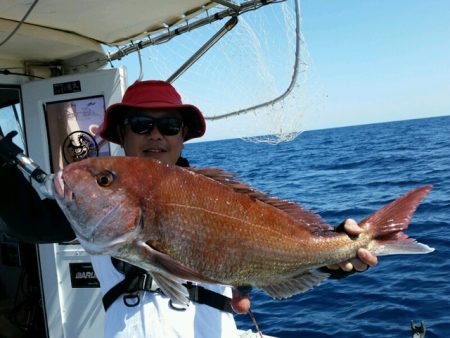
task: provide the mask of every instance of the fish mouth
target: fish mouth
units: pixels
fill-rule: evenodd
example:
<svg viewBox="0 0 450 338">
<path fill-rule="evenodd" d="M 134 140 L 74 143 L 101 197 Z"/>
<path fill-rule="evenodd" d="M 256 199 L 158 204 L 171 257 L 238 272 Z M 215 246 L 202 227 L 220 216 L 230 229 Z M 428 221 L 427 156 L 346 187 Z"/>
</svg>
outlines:
<svg viewBox="0 0 450 338">
<path fill-rule="evenodd" d="M 74 195 L 72 191 L 68 188 L 64 181 L 63 175 L 63 171 L 58 171 L 56 175 L 54 175 L 53 182 L 56 194 L 57 199 L 69 201 L 71 201 L 74 199 Z"/>
</svg>

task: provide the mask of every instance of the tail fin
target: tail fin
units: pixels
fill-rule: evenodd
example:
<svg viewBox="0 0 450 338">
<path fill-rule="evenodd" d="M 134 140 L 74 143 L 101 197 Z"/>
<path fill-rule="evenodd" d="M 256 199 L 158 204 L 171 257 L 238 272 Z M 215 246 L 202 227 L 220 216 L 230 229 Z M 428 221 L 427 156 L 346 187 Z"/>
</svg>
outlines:
<svg viewBox="0 0 450 338">
<path fill-rule="evenodd" d="M 431 190 L 432 186 L 422 186 L 411 191 L 372 214 L 360 222 L 360 226 L 367 229 L 368 233 L 372 235 L 373 240 L 369 248 L 372 253 L 379 256 L 383 255 L 402 254 L 426 254 L 435 250 L 426 245 L 419 243 L 414 239 L 409 237 L 402 231 L 408 228 L 411 219 L 419 204 L 422 200 Z"/>
</svg>

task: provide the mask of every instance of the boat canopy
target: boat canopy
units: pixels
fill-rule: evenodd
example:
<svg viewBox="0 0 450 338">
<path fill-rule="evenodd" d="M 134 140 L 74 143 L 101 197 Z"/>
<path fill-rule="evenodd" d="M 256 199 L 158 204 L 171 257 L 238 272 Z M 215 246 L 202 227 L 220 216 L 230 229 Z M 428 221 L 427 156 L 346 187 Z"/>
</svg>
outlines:
<svg viewBox="0 0 450 338">
<path fill-rule="evenodd" d="M 79 0 L 75 1 L 59 0 L 41 0 L 33 2 L 29 0 L 2 0 L 0 4 L 0 44 L 9 37 L 8 41 L 0 45 L 0 68 L 10 67 L 19 62 L 48 62 L 65 61 L 73 63 L 76 58 L 81 58 L 88 55 L 92 58 L 104 55 L 102 45 L 112 46 L 125 44 L 137 39 L 150 35 L 156 32 L 179 24 L 218 4 L 202 0 L 141 0 L 121 1 L 99 0 Z"/>
<path fill-rule="evenodd" d="M 82 64 L 86 71 L 101 68 L 110 58 L 110 53 L 105 52 L 104 46 L 120 48 L 146 39 L 147 43 L 159 35 L 166 33 L 170 38 L 184 30 L 189 30 L 201 26 L 198 22 L 202 20 L 203 24 L 229 16 L 237 15 L 242 11 L 276 1 L 239 1 L 171 0 L 139 0 L 121 1 L 99 0 L 79 0 L 75 1 L 61 0 L 1 0 L 0 5 L 0 72 L 12 71 L 15 67 L 23 69 L 30 65 L 36 66 L 54 64 L 63 68 L 64 73 L 83 70 L 74 68 Z M 122 51 L 118 49 L 116 59 L 121 56 Z M 93 62 L 100 59 L 104 62 Z"/>
</svg>

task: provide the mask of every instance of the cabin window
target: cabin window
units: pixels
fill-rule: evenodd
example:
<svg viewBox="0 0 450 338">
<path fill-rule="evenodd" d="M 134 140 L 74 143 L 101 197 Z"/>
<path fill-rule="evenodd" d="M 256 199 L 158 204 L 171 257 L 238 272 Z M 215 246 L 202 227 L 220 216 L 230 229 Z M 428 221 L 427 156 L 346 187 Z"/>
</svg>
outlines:
<svg viewBox="0 0 450 338">
<path fill-rule="evenodd" d="M 5 135 L 11 131 L 17 131 L 18 135 L 13 138 L 14 143 L 21 148 L 25 150 L 25 137 L 23 125 L 23 117 L 21 105 L 21 92 L 19 86 L 0 86 L 0 132 Z"/>
</svg>

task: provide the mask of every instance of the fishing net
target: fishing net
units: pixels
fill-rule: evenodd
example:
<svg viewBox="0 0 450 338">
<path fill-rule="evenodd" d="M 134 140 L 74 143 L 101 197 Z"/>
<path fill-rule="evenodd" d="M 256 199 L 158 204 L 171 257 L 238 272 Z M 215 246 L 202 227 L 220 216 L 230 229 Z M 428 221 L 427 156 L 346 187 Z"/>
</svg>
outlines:
<svg viewBox="0 0 450 338">
<path fill-rule="evenodd" d="M 319 92 L 310 77 L 310 59 L 300 28 L 300 4 L 295 0 L 291 0 L 268 5 L 240 15 L 238 24 L 178 78 L 173 83 L 182 95 L 184 101 L 197 105 L 203 112 L 207 121 L 207 133 L 203 140 L 231 138 L 241 138 L 254 142 L 277 143 L 294 139 L 303 129 L 303 118 L 305 114 L 313 114 L 317 107 L 317 98 Z M 223 26 L 227 19 L 223 19 L 179 36 L 169 41 L 141 50 L 139 54 L 129 56 L 137 66 L 141 62 L 145 79 L 167 79 L 200 47 Z M 129 68 L 129 83 L 139 76 Z M 214 15 L 209 11 L 206 15 Z M 213 9 L 220 11 L 220 7 Z"/>
</svg>

